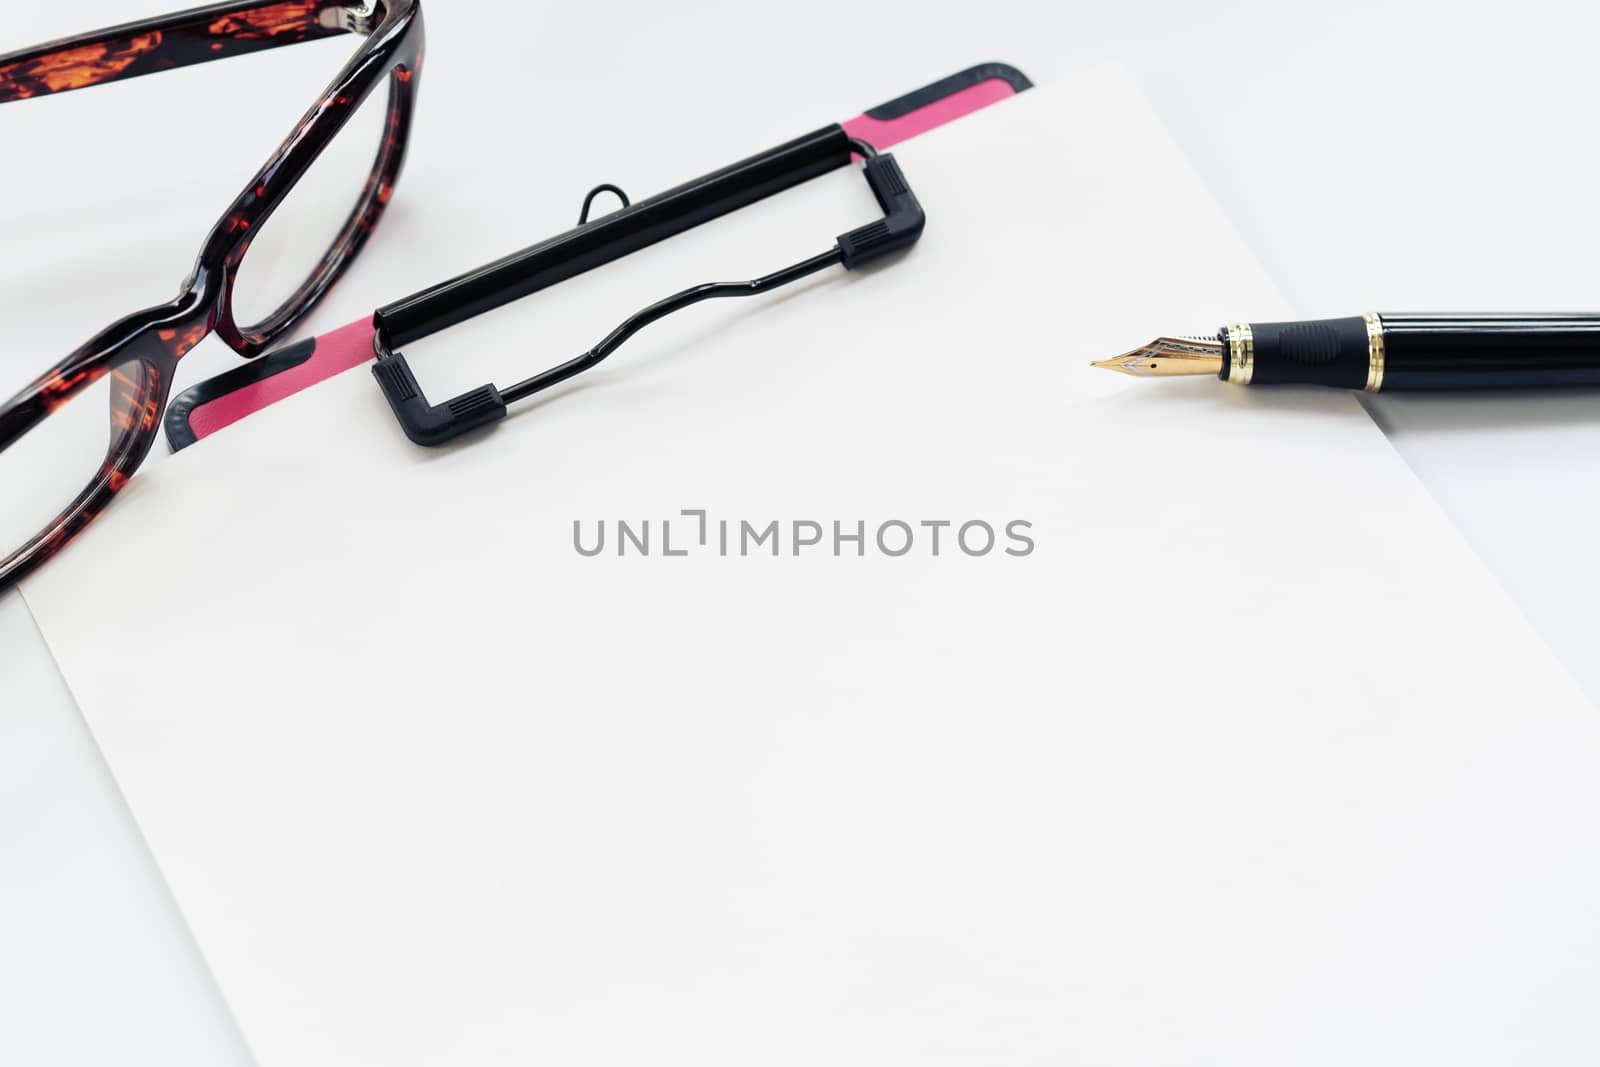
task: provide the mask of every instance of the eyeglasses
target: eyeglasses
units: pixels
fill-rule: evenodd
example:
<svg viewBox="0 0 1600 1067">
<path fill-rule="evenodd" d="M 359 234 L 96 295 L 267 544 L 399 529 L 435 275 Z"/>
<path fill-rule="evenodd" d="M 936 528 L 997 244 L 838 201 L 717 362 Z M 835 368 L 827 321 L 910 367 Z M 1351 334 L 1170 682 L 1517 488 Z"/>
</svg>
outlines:
<svg viewBox="0 0 1600 1067">
<path fill-rule="evenodd" d="M 213 332 L 243 357 L 259 355 L 314 308 L 349 267 L 383 214 L 405 158 L 426 39 L 419 0 L 291 0 L 274 3 L 232 0 L 0 56 L 0 103 L 14 102 L 256 51 L 349 33 L 365 37 L 362 47 L 211 230 L 178 299 L 134 313 L 108 326 L 0 407 L 0 591 L 12 585 L 62 549 L 105 509 L 138 469 L 157 436 L 178 360 Z M 306 250 L 298 200 L 284 204 L 311 170 L 352 147 L 355 115 L 386 80 L 390 90 L 373 156 L 358 156 L 362 174 L 337 199 L 331 241 L 317 240 Z M 239 283 L 253 245 L 248 282 L 261 262 L 278 289 Z M 266 235 L 287 234 L 298 261 L 273 256 Z"/>
</svg>

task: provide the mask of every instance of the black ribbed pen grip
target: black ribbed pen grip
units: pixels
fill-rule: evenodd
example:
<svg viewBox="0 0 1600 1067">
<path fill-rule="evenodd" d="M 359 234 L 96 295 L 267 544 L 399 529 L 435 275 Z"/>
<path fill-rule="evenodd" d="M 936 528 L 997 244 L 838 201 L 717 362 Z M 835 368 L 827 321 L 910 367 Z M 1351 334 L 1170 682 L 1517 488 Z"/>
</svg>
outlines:
<svg viewBox="0 0 1600 1067">
<path fill-rule="evenodd" d="M 1254 366 L 1250 384 L 1308 384 L 1357 389 L 1365 388 L 1368 378 L 1370 349 L 1367 326 L 1364 317 L 1252 324 Z"/>
</svg>

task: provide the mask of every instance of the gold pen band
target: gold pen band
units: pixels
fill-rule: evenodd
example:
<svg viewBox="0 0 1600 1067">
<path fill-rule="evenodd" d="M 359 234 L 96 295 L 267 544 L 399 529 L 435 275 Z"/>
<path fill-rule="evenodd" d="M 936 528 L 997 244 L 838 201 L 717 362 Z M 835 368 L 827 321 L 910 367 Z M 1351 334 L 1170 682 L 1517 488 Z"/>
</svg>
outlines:
<svg viewBox="0 0 1600 1067">
<path fill-rule="evenodd" d="M 1368 355 L 1369 363 L 1365 391 L 1375 393 L 1381 390 L 1384 377 L 1386 356 L 1383 324 L 1378 314 L 1370 312 L 1364 315 L 1368 341 Z"/>
<path fill-rule="evenodd" d="M 1250 324 L 1238 323 L 1226 327 L 1229 345 L 1229 382 L 1238 385 L 1249 385 L 1253 376 L 1254 364 L 1254 340 Z"/>
</svg>

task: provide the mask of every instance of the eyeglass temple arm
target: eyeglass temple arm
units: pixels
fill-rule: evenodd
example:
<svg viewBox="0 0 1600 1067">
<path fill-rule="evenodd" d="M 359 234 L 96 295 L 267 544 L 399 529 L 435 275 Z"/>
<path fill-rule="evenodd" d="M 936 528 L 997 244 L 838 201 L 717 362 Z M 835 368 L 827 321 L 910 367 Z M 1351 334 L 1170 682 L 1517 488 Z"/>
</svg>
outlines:
<svg viewBox="0 0 1600 1067">
<path fill-rule="evenodd" d="M 290 0 L 273 3 L 235 0 L 59 40 L 0 56 L 0 103 L 49 95 L 272 48 L 348 33 L 369 33 L 381 16 L 382 5 L 351 0 Z"/>
</svg>

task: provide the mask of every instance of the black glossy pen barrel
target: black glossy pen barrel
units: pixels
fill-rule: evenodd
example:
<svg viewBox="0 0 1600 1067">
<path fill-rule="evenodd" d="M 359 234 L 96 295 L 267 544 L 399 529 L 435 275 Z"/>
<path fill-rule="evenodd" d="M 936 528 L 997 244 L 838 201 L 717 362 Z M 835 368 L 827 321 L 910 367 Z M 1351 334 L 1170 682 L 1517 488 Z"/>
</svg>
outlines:
<svg viewBox="0 0 1600 1067">
<path fill-rule="evenodd" d="M 523 251 L 379 309 L 374 321 L 388 346 L 399 347 L 610 262 L 850 163 L 853 149 L 843 128 L 834 124 L 569 231 Z"/>
<path fill-rule="evenodd" d="M 1387 355 L 1382 390 L 1600 385 L 1600 314 L 1489 315 L 1392 314 L 1381 314 Z"/>
</svg>

